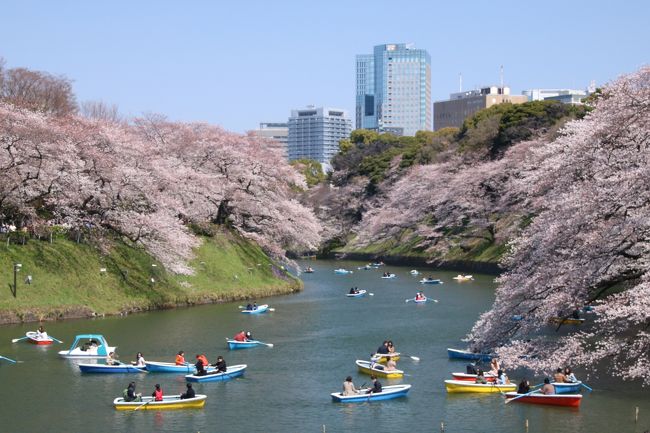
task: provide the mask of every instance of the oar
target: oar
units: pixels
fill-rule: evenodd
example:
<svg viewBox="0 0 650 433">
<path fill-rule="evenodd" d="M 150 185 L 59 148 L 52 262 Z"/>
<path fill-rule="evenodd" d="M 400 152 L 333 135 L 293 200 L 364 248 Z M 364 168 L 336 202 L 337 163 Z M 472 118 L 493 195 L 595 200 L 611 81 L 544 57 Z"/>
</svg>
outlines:
<svg viewBox="0 0 650 433">
<path fill-rule="evenodd" d="M 261 345 L 264 345 L 270 348 L 274 347 L 274 344 L 268 343 L 266 343 L 259 341 L 256 340 L 257 343 Z"/>
<path fill-rule="evenodd" d="M 409 298 L 411 299 L 406 299 L 405 302 L 408 303 L 410 301 L 415 301 L 415 298 Z"/>
<path fill-rule="evenodd" d="M 592 392 L 593 390 L 592 388 L 588 386 L 584 383 L 581 383 L 581 387 L 582 386 L 588 390 L 588 391 Z"/>
<path fill-rule="evenodd" d="M 275 308 L 268 308 L 268 311 L 274 312 L 275 310 Z"/>
<path fill-rule="evenodd" d="M 14 343 L 15 343 L 19 341 L 24 340 L 29 338 L 28 336 L 24 336 L 26 337 L 16 338 L 11 340 L 13 344 Z"/>
<path fill-rule="evenodd" d="M 134 411 L 136 411 L 142 407 L 150 403 L 152 400 L 145 402 L 135 408 Z"/>
<path fill-rule="evenodd" d="M 49 338 L 57 342 L 58 343 L 62 343 L 64 342 L 50 335 L 48 335 Z"/>
<path fill-rule="evenodd" d="M 12 363 L 17 363 L 18 361 L 8 358 L 4 356 L 0 355 L 0 359 L 3 359 Z"/>
<path fill-rule="evenodd" d="M 523 394 L 508 400 L 508 399 L 504 402 L 507 404 L 513 401 L 523 397 L 528 396 L 534 393 L 540 391 L 536 389 L 534 390 L 529 392 L 525 394 Z"/>
<path fill-rule="evenodd" d="M 370 293 L 371 292 L 367 293 L 370 295 L 368 296 L 374 296 L 374 293 Z"/>
<path fill-rule="evenodd" d="M 416 356 L 406 355 L 408 354 L 401 354 L 408 357 L 414 361 L 420 361 L 420 358 Z"/>
</svg>

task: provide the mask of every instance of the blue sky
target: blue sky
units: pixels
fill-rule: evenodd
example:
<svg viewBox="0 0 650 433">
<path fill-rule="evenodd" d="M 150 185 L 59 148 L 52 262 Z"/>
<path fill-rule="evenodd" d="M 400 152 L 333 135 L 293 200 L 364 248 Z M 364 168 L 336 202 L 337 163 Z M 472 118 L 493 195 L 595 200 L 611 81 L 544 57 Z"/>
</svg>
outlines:
<svg viewBox="0 0 650 433">
<path fill-rule="evenodd" d="M 71 77 L 79 100 L 101 100 L 117 104 L 124 115 L 137 115 L 143 112 L 160 112 L 175 120 L 206 121 L 239 132 L 254 128 L 262 121 L 285 121 L 291 109 L 312 104 L 346 108 L 354 115 L 354 54 L 370 53 L 374 45 L 395 42 L 414 43 L 417 48 L 426 48 L 432 56 L 432 100 L 443 99 L 458 89 L 458 74 L 462 71 L 464 88 L 499 82 L 499 67 L 504 64 L 505 80 L 517 94 L 526 88 L 549 87 L 585 88 L 592 79 L 599 85 L 650 62 L 650 1 L 613 2 L 583 1 L 433 1 L 190 1 L 21 1 L 4 3 L 0 17 L 0 54 L 11 68 L 21 66 Z"/>
</svg>

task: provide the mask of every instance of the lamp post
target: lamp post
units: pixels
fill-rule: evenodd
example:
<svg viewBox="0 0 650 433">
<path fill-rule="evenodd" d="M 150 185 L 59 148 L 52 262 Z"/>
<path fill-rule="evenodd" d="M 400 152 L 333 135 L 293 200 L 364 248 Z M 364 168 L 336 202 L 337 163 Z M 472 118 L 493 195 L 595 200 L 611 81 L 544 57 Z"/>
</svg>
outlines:
<svg viewBox="0 0 650 433">
<path fill-rule="evenodd" d="M 14 273 L 14 283 L 12 289 L 12 293 L 14 297 L 15 299 L 17 295 L 17 274 L 23 265 L 19 263 L 14 263 L 13 269 Z"/>
</svg>

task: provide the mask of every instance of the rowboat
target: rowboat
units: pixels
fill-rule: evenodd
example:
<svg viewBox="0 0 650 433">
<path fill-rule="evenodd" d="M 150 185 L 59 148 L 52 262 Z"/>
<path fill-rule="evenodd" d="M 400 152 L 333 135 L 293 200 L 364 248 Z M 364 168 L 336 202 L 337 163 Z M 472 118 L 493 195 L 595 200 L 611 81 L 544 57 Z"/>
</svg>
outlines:
<svg viewBox="0 0 650 433">
<path fill-rule="evenodd" d="M 194 398 L 185 399 L 181 399 L 179 395 L 175 395 L 163 396 L 163 401 L 154 401 L 154 397 L 142 397 L 142 401 L 125 402 L 123 397 L 116 398 L 113 402 L 114 408 L 117 410 L 165 410 L 182 409 L 203 408 L 207 397 L 206 395 L 197 394 Z"/>
<path fill-rule="evenodd" d="M 553 317 L 549 319 L 549 321 L 555 324 L 565 324 L 578 325 L 582 324 L 585 320 L 584 318 L 567 318 Z"/>
<path fill-rule="evenodd" d="M 429 300 L 428 299 L 425 295 L 424 297 L 419 298 L 413 297 L 415 298 L 411 298 L 404 300 L 407 302 L 413 302 L 418 304 L 425 303 Z"/>
<path fill-rule="evenodd" d="M 384 365 L 363 360 L 356 360 L 356 364 L 360 372 L 371 375 L 373 374 L 378 377 L 381 377 L 390 379 L 395 378 L 400 378 L 404 376 L 404 372 L 400 370 L 386 370 Z"/>
<path fill-rule="evenodd" d="M 359 394 L 348 396 L 343 396 L 341 392 L 330 393 L 334 402 L 349 403 L 366 402 L 393 399 L 406 396 L 411 387 L 411 384 L 403 384 L 399 385 L 384 386 L 381 393 L 377 393 L 367 394 L 368 388 L 361 389 Z"/>
<path fill-rule="evenodd" d="M 481 384 L 473 383 L 463 380 L 445 380 L 445 386 L 448 393 L 499 393 L 509 391 L 513 391 L 517 389 L 517 385 L 513 383 L 512 384 L 498 385 L 494 383 Z"/>
<path fill-rule="evenodd" d="M 452 373 L 452 376 L 454 380 L 459 381 L 466 381 L 470 382 L 475 383 L 476 379 L 478 375 L 476 374 L 470 374 L 459 372 L 457 373 Z M 485 372 L 484 377 L 488 382 L 494 382 L 496 379 L 496 375 L 490 374 L 491 373 L 486 373 Z"/>
<path fill-rule="evenodd" d="M 50 345 L 52 344 L 54 340 L 45 334 L 32 331 L 26 333 L 26 336 L 28 340 L 28 342 L 33 344 L 40 345 Z"/>
<path fill-rule="evenodd" d="M 226 339 L 227 341 L 228 347 L 230 350 L 234 350 L 251 348 L 259 346 L 268 346 L 270 345 L 257 340 L 239 341 L 231 339 Z"/>
<path fill-rule="evenodd" d="M 394 274 L 389 274 L 385 276 L 380 277 L 383 279 L 392 279 L 396 278 L 396 275 Z"/>
<path fill-rule="evenodd" d="M 109 346 L 103 335 L 97 334 L 80 334 L 82 335 L 77 335 L 69 350 L 60 351 L 58 352 L 59 356 L 66 358 L 87 358 L 91 359 L 100 358 L 105 358 L 110 353 L 115 351 L 116 347 Z M 88 340 L 83 343 L 82 340 Z"/>
<path fill-rule="evenodd" d="M 132 366 L 133 365 L 125 364 L 121 363 L 117 365 L 97 364 L 87 364 L 81 363 L 79 367 L 82 373 L 90 373 L 113 374 L 138 373 L 145 373 L 147 372 L 145 368 Z"/>
<path fill-rule="evenodd" d="M 353 272 L 345 269 L 341 268 L 334 270 L 334 273 L 337 274 L 348 274 Z"/>
<path fill-rule="evenodd" d="M 473 276 L 471 275 L 460 275 L 460 274 L 455 277 L 453 277 L 454 280 L 461 281 L 466 281 L 473 280 Z"/>
<path fill-rule="evenodd" d="M 416 270 L 412 270 L 411 269 L 410 274 L 416 276 L 414 275 L 419 275 L 419 272 Z"/>
<path fill-rule="evenodd" d="M 434 279 L 424 278 L 419 281 L 422 284 L 443 284 L 443 282 L 439 279 Z"/>
<path fill-rule="evenodd" d="M 392 352 L 394 353 L 384 354 L 376 353 L 372 355 L 371 356 L 371 360 L 377 362 L 382 363 L 386 363 L 389 358 L 391 358 L 396 362 L 400 360 L 400 353 L 398 352 Z"/>
<path fill-rule="evenodd" d="M 249 314 L 259 314 L 264 313 L 269 310 L 269 305 L 267 304 L 262 304 L 264 305 L 260 305 L 253 309 L 247 310 L 249 309 L 244 309 L 240 312 L 242 313 Z"/>
<path fill-rule="evenodd" d="M 185 377 L 188 382 L 202 382 L 223 381 L 233 379 L 233 378 L 243 376 L 247 365 L 243 364 L 239 365 L 231 366 L 227 367 L 226 372 L 216 373 L 209 373 L 205 375 L 201 376 L 195 375 L 194 374 L 186 375 Z"/>
<path fill-rule="evenodd" d="M 512 401 L 526 403 L 558 406 L 579 407 L 581 402 L 582 396 L 581 394 L 556 394 L 546 395 L 539 393 L 534 393 L 527 395 L 514 392 L 506 392 L 506 399 L 512 399 L 521 395 L 525 395 L 524 397 L 520 397 Z"/>
<path fill-rule="evenodd" d="M 556 394 L 578 394 L 582 387 L 582 382 L 578 381 L 579 382 L 561 382 L 563 383 L 554 382 L 550 383 L 554 386 Z"/>
<path fill-rule="evenodd" d="M 360 290 L 356 293 L 349 293 L 345 295 L 348 297 L 357 297 L 355 298 L 363 297 L 366 295 L 367 291 L 365 290 Z"/>
<path fill-rule="evenodd" d="M 484 361 L 489 361 L 495 356 L 491 354 L 475 353 L 468 351 L 448 348 L 448 357 L 451 359 L 477 360 Z"/>
<path fill-rule="evenodd" d="M 309 267 L 302 272 L 306 273 L 314 273 L 314 270 L 310 267 Z"/>
<path fill-rule="evenodd" d="M 178 365 L 174 363 L 169 362 L 165 362 L 145 361 L 147 371 L 151 372 L 164 373 L 188 373 L 192 374 L 196 372 L 195 366 L 192 364 Z M 216 369 L 213 367 L 208 367 L 205 369 L 209 372 Z"/>
</svg>

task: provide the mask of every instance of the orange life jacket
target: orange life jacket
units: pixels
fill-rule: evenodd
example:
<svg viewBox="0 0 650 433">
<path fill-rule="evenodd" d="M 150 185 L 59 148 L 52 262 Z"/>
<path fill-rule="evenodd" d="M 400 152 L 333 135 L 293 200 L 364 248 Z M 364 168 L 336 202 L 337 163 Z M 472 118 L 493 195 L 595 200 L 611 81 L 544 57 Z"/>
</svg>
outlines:
<svg viewBox="0 0 650 433">
<path fill-rule="evenodd" d="M 183 365 L 185 364 L 185 360 L 183 356 L 181 355 L 176 355 L 175 364 L 178 365 Z"/>
<path fill-rule="evenodd" d="M 163 393 L 161 389 L 156 389 L 154 392 L 154 400 L 157 401 L 163 401 Z"/>
</svg>

